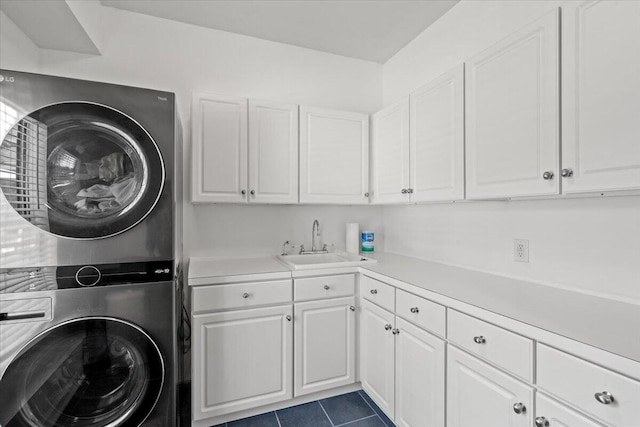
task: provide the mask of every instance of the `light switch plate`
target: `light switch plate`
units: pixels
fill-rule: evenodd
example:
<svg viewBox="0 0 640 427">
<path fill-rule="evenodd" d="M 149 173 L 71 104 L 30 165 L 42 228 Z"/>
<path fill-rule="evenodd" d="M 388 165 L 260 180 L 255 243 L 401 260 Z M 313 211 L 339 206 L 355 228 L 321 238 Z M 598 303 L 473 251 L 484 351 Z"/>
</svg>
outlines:
<svg viewBox="0 0 640 427">
<path fill-rule="evenodd" d="M 530 262 L 529 261 L 529 241 L 525 239 L 514 239 L 514 261 L 526 263 Z"/>
</svg>

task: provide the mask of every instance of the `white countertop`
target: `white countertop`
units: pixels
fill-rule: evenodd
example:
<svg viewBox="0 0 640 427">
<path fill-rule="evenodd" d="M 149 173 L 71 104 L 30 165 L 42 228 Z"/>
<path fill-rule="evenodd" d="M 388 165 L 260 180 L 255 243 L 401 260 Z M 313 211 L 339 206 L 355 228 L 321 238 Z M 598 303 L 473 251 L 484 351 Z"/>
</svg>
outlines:
<svg viewBox="0 0 640 427">
<path fill-rule="evenodd" d="M 524 323 L 610 352 L 640 362 L 640 305 L 623 302 L 558 288 L 418 259 L 394 254 L 377 253 L 372 256 L 379 262 L 359 268 L 362 273 L 373 272 L 408 284 Z M 190 258 L 189 286 L 259 280 L 274 280 L 292 277 L 292 271 L 273 256 L 218 258 L 202 257 Z"/>
</svg>

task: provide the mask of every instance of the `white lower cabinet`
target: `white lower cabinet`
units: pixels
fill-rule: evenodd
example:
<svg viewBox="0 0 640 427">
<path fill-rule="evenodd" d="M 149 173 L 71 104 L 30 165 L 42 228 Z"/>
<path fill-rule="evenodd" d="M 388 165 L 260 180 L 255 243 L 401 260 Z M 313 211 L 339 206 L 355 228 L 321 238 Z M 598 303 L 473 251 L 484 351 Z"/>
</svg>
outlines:
<svg viewBox="0 0 640 427">
<path fill-rule="evenodd" d="M 280 306 L 225 312 L 199 314 L 193 315 L 193 371 L 198 374 L 193 375 L 193 419 L 198 420 L 222 415 L 285 400 L 292 398 L 293 351 L 292 347 L 293 339 L 292 304 Z"/>
<path fill-rule="evenodd" d="M 536 393 L 536 410 L 535 427 L 604 427 L 604 425 L 591 420 L 584 415 L 565 406 L 559 403 L 553 399 L 541 393 Z"/>
<path fill-rule="evenodd" d="M 450 345 L 448 349 L 447 370 L 447 427 L 528 427 L 533 425 L 533 398 L 534 392 L 532 387 Z"/>
<path fill-rule="evenodd" d="M 363 301 L 361 321 L 361 377 L 362 387 L 396 425 L 404 427 L 445 427 L 445 405 L 444 396 L 445 374 L 445 342 L 418 327 L 371 303 Z"/>
<path fill-rule="evenodd" d="M 299 396 L 353 383 L 355 378 L 355 296 L 343 298 L 299 303 L 295 303 L 295 333 L 294 358 L 295 374 L 294 395 Z"/>
</svg>

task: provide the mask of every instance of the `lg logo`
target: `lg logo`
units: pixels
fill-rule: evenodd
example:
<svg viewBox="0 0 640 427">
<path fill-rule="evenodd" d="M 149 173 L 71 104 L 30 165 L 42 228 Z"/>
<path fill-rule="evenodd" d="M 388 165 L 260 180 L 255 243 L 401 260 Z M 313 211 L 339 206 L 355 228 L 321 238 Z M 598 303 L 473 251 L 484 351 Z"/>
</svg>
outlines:
<svg viewBox="0 0 640 427">
<path fill-rule="evenodd" d="M 5 81 L 11 83 L 13 83 L 15 81 L 14 77 L 10 76 L 4 77 L 6 76 L 0 75 L 0 83 L 4 82 Z"/>
</svg>

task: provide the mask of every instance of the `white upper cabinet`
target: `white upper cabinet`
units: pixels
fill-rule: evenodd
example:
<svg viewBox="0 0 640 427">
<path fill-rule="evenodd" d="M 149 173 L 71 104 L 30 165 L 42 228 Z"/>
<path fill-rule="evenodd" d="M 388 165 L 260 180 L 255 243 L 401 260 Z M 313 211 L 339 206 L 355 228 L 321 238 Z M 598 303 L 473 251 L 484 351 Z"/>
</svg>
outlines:
<svg viewBox="0 0 640 427">
<path fill-rule="evenodd" d="M 373 182 L 372 203 L 400 203 L 409 201 L 407 190 L 410 186 L 409 159 L 410 148 L 409 143 L 409 101 L 404 99 L 383 109 L 372 116 L 372 176 Z"/>
<path fill-rule="evenodd" d="M 273 103 L 249 100 L 249 202 L 296 204 L 298 200 L 298 109 L 297 105 Z"/>
<path fill-rule="evenodd" d="M 559 194 L 559 12 L 557 9 L 514 33 L 466 62 L 466 197 L 471 199 L 550 195 Z"/>
<path fill-rule="evenodd" d="M 246 200 L 247 172 L 247 100 L 243 98 L 202 94 L 194 94 L 192 102 L 192 202 L 242 202 Z"/>
<path fill-rule="evenodd" d="M 364 114 L 301 106 L 300 111 L 300 203 L 368 204 L 369 191 L 368 185 L 369 163 L 368 116 Z"/>
<path fill-rule="evenodd" d="M 459 200 L 464 198 L 464 65 L 460 65 L 410 95 L 410 199 L 415 202 L 426 201 Z"/>
<path fill-rule="evenodd" d="M 192 108 L 193 142 L 193 161 L 192 202 L 273 203 L 297 203 L 298 197 L 298 110 L 296 105 L 257 101 L 217 95 L 194 94 Z"/>
<path fill-rule="evenodd" d="M 576 1 L 563 4 L 562 50 L 563 70 L 563 139 L 562 160 L 564 193 L 574 193 L 594 191 L 640 189 L 640 1 Z"/>
</svg>

